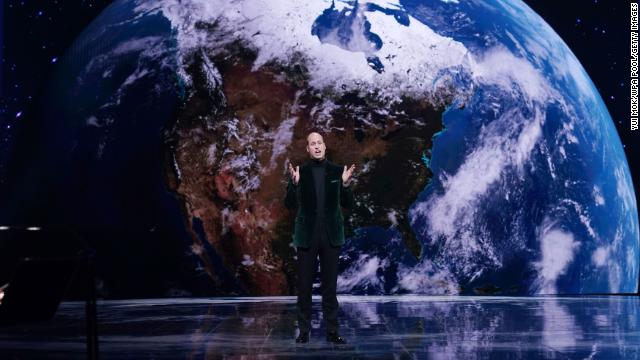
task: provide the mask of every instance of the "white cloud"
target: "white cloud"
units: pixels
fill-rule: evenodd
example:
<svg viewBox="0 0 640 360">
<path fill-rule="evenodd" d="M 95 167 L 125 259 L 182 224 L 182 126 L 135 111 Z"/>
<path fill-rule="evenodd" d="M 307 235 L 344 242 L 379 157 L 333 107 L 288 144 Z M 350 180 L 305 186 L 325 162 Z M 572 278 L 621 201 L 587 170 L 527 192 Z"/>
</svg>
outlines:
<svg viewBox="0 0 640 360">
<path fill-rule="evenodd" d="M 254 262 L 248 254 L 243 254 L 243 259 L 241 263 L 241 264 L 245 266 L 250 266 L 254 264 Z"/>
<path fill-rule="evenodd" d="M 270 162 L 268 166 L 261 169 L 262 173 L 272 170 L 276 165 L 278 157 L 285 153 L 286 149 L 290 145 L 293 138 L 293 129 L 298 119 L 296 116 L 295 116 L 282 120 L 274 134 L 270 134 L 272 141 L 272 148 Z"/>
<path fill-rule="evenodd" d="M 605 200 L 603 196 L 602 197 L 602 192 L 601 188 L 597 185 L 594 185 L 592 194 L 595 202 L 598 206 L 601 206 L 605 204 Z"/>
<path fill-rule="evenodd" d="M 610 262 L 609 267 L 608 275 L 609 285 L 609 289 L 611 293 L 616 293 L 620 292 L 620 287 L 622 280 L 622 270 L 619 264 L 615 262 Z"/>
<path fill-rule="evenodd" d="M 597 267 L 601 267 L 605 265 L 609 257 L 610 249 L 607 245 L 603 247 L 599 247 L 593 252 L 592 257 L 592 261 Z"/>
<path fill-rule="evenodd" d="M 380 268 L 386 268 L 389 264 L 389 260 L 380 258 L 376 256 L 372 256 L 365 254 L 361 254 L 358 259 L 353 262 L 349 268 L 341 273 L 337 280 L 337 288 L 338 292 L 348 293 L 355 287 L 370 287 L 377 288 L 379 293 L 383 293 L 383 281 L 377 275 L 377 270 Z"/>
<path fill-rule="evenodd" d="M 538 228 L 538 241 L 541 246 L 541 259 L 533 264 L 538 269 L 538 276 L 534 287 L 538 294 L 557 294 L 556 282 L 559 277 L 565 273 L 569 265 L 573 260 L 575 252 L 580 245 L 580 242 L 574 240 L 573 234 L 564 231 L 555 227 L 556 224 L 546 217 Z"/>
<path fill-rule="evenodd" d="M 528 103 L 531 107 L 533 101 L 543 103 L 552 97 L 557 97 L 557 93 L 548 83 L 540 71 L 533 66 L 530 62 L 523 58 L 516 57 L 509 51 L 499 46 L 497 46 L 485 52 L 475 63 L 470 63 L 472 71 L 473 78 L 482 83 L 490 85 L 496 85 L 505 90 L 511 91 L 514 97 L 518 97 L 517 90 L 520 89 L 527 98 Z M 518 85 L 517 87 L 513 86 L 514 83 Z"/>
<path fill-rule="evenodd" d="M 455 262 L 458 268 L 463 269 L 464 275 L 473 276 L 481 268 L 480 263 L 487 262 L 492 266 L 499 267 L 501 263 L 494 241 L 485 229 L 478 229 L 477 224 L 482 223 L 481 214 L 477 210 L 487 200 L 492 186 L 499 182 L 508 167 L 515 167 L 522 173 L 525 165 L 542 134 L 541 128 L 545 113 L 536 109 L 531 119 L 527 118 L 517 109 L 508 109 L 497 119 L 483 127 L 478 137 L 480 143 L 466 157 L 463 163 L 453 175 L 441 174 L 442 191 L 434 192 L 423 202 L 411 209 L 410 216 L 412 224 L 424 220 L 427 225 L 423 236 L 433 241 L 444 238 L 441 252 L 448 262 Z"/>
<path fill-rule="evenodd" d="M 458 294 L 458 284 L 452 273 L 445 269 L 436 269 L 428 259 L 424 259 L 417 266 L 411 267 L 405 267 L 401 265 L 398 270 L 398 283 L 392 292 L 396 292 L 400 289 L 404 289 L 409 291 L 414 294 L 446 294 L 451 295 Z"/>
</svg>

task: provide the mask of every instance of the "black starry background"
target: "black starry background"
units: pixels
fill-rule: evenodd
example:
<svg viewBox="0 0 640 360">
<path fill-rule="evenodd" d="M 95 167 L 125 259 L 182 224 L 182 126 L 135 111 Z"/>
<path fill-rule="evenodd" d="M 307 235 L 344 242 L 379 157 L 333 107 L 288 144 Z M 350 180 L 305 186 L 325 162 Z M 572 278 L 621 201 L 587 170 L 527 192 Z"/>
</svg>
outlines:
<svg viewBox="0 0 640 360">
<path fill-rule="evenodd" d="M 23 166 L 29 157 L 29 139 L 36 125 L 37 111 L 47 84 L 58 60 L 79 34 L 111 1 L 107 0 L 84 0 L 18 1 L 4 0 L 0 15 L 2 22 L 2 39 L 0 79 L 2 86 L 0 90 L 0 191 L 8 182 L 17 167 Z M 547 21 L 569 46 L 587 71 L 603 98 L 618 130 L 631 168 L 636 194 L 640 194 L 640 131 L 631 131 L 629 116 L 630 99 L 629 78 L 629 3 L 625 1 L 612 1 L 594 0 L 582 1 L 528 0 L 524 1 Z"/>
<path fill-rule="evenodd" d="M 0 81 L 2 85 L 0 89 L 0 194 L 9 181 L 20 181 L 11 177 L 30 157 L 30 140 L 37 124 L 38 111 L 44 92 L 58 61 L 81 31 L 112 1 L 108 0 L 64 0 L 42 1 L 18 1 L 4 0 L 0 11 L 2 44 L 1 56 Z"/>
</svg>

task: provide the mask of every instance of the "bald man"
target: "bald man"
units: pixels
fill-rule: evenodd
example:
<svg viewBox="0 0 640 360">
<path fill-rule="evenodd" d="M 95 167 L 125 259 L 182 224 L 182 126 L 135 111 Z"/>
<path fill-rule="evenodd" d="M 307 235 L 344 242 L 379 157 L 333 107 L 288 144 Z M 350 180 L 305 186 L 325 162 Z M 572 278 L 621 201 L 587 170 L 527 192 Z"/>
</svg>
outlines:
<svg viewBox="0 0 640 360">
<path fill-rule="evenodd" d="M 344 243 L 344 221 L 341 207 L 353 208 L 354 200 L 349 184 L 355 165 L 341 167 L 325 158 L 326 147 L 322 135 L 312 131 L 307 137 L 306 149 L 310 158 L 301 166 L 289 165 L 290 179 L 288 183 L 285 204 L 288 209 L 297 209 L 294 231 L 294 244 L 297 255 L 298 277 L 297 317 L 299 333 L 295 343 L 305 343 L 309 341 L 312 299 L 312 286 L 317 267 L 317 259 L 319 255 L 322 292 L 322 306 L 326 328 L 326 339 L 332 343 L 343 344 L 347 341 L 340 336 L 337 317 L 339 306 L 336 295 L 336 289 L 338 269 L 338 259 L 341 247 Z"/>
</svg>

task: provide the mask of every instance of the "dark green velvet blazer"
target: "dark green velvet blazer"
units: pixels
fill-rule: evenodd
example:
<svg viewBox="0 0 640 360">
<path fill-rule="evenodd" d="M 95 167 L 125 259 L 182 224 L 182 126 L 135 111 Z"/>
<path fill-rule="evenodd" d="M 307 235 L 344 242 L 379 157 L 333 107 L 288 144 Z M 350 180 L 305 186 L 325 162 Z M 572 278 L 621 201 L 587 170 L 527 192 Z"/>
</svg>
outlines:
<svg viewBox="0 0 640 360">
<path fill-rule="evenodd" d="M 315 185 L 310 165 L 311 158 L 299 167 L 300 175 L 299 183 L 294 185 L 292 179 L 289 179 L 285 201 L 285 206 L 291 210 L 297 208 L 294 230 L 293 243 L 295 247 L 309 247 L 313 235 L 316 207 Z M 341 177 L 344 167 L 327 160 L 325 175 L 325 217 L 330 243 L 335 246 L 340 246 L 344 244 L 344 220 L 341 207 L 352 209 L 354 205 L 354 198 L 350 186 L 343 186 Z"/>
</svg>

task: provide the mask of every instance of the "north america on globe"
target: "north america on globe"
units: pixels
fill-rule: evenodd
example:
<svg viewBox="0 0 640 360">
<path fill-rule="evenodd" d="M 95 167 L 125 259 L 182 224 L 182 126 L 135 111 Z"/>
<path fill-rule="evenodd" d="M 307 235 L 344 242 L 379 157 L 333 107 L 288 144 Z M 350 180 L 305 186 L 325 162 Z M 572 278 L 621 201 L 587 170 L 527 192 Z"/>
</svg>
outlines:
<svg viewBox="0 0 640 360">
<path fill-rule="evenodd" d="M 339 262 L 338 294 L 502 294 L 629 293 L 638 291 L 639 227 L 636 199 L 627 161 L 616 129 L 598 91 L 576 57 L 550 26 L 520 0 L 303 1 L 117 0 L 83 31 L 60 64 L 51 86 L 44 130 L 51 142 L 49 156 L 58 165 L 52 179 L 59 202 L 54 215 L 59 222 L 113 229 L 139 229 L 139 233 L 120 243 L 98 243 L 97 251 L 122 260 L 97 268 L 105 294 L 132 294 L 143 279 L 156 279 L 158 291 L 171 295 L 291 295 L 295 289 L 295 253 L 292 243 L 294 215 L 284 206 L 288 164 L 299 165 L 307 159 L 306 136 L 312 129 L 324 133 L 328 158 L 339 165 L 357 164 L 352 183 L 356 206 L 345 212 L 345 242 Z M 177 259 L 168 265 L 153 259 L 158 250 Z"/>
</svg>

